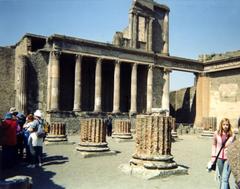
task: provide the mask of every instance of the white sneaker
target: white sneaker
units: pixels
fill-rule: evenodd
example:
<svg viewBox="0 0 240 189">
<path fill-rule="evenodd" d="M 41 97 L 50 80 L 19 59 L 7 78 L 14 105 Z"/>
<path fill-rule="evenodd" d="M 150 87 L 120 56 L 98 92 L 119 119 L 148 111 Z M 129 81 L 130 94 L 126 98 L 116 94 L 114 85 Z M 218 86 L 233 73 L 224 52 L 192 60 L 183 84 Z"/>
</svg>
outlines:
<svg viewBox="0 0 240 189">
<path fill-rule="evenodd" d="M 26 167 L 28 168 L 33 168 L 37 167 L 33 164 L 31 164 Z"/>
</svg>

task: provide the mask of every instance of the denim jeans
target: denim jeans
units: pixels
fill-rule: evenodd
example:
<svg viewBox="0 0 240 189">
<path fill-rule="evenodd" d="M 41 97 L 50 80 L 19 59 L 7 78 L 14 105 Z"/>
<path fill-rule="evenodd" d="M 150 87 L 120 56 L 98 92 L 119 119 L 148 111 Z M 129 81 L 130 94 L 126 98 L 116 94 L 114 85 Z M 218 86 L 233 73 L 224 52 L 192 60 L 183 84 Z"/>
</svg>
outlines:
<svg viewBox="0 0 240 189">
<path fill-rule="evenodd" d="M 231 171 L 230 168 L 229 164 L 227 160 L 218 159 L 217 161 L 217 165 L 219 173 L 218 177 L 219 179 L 220 189 L 230 189 L 229 183 L 229 179 Z"/>
</svg>

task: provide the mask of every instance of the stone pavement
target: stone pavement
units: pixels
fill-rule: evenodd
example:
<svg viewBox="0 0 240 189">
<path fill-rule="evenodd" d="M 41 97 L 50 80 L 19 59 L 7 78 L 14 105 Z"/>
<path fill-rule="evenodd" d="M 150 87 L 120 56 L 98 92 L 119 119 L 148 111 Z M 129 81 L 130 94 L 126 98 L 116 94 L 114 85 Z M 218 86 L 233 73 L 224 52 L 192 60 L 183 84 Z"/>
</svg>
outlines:
<svg viewBox="0 0 240 189">
<path fill-rule="evenodd" d="M 69 145 L 52 145 L 44 146 L 44 150 L 46 154 L 42 168 L 28 168 L 24 165 L 20 165 L 13 170 L 9 170 L 0 173 L 2 177 L 8 177 L 18 175 L 27 175 L 33 177 L 33 189 L 64 189 L 76 189 L 80 188 L 85 189 L 141 189 L 193 189 L 217 189 L 217 184 L 215 180 L 214 172 L 208 173 L 206 170 L 206 165 L 210 157 L 211 143 L 211 139 L 205 138 L 201 138 L 196 135 L 180 135 L 178 140 L 172 144 L 172 153 L 176 162 L 181 165 L 188 168 L 189 175 L 173 176 L 165 178 L 157 178 L 150 180 L 145 180 L 132 176 L 127 175 L 120 171 L 119 165 L 122 164 L 128 163 L 134 151 L 134 141 L 117 143 L 111 138 L 107 138 L 110 149 L 120 152 L 113 156 L 92 157 L 83 159 L 75 149 L 79 141 L 79 136 L 70 136 L 68 141 L 76 143 Z M 232 175 L 230 179 L 232 186 L 233 184 Z"/>
</svg>

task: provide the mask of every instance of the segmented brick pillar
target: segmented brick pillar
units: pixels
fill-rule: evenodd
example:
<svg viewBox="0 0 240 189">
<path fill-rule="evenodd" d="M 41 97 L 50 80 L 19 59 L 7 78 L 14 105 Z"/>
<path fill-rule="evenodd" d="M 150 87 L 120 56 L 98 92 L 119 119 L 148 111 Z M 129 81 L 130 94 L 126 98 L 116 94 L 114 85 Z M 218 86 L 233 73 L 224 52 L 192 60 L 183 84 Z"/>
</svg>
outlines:
<svg viewBox="0 0 240 189">
<path fill-rule="evenodd" d="M 132 139 L 131 128 L 131 124 L 130 120 L 126 119 L 115 119 L 114 122 L 114 133 L 112 134 L 112 138 L 127 139 Z"/>
<path fill-rule="evenodd" d="M 80 134 L 80 142 L 78 147 L 77 148 L 78 151 L 87 152 L 100 152 L 109 151 L 108 144 L 106 141 L 106 127 L 102 118 L 91 118 L 87 119 L 84 119 L 80 120 L 81 129 Z"/>
<path fill-rule="evenodd" d="M 52 122 L 50 126 L 48 136 L 47 134 L 46 141 L 49 142 L 62 142 L 67 141 L 66 128 L 66 124 L 61 122 Z"/>
<path fill-rule="evenodd" d="M 130 166 L 142 166 L 147 169 L 157 169 L 161 170 L 172 169 L 177 168 L 177 165 L 173 158 L 171 154 L 171 117 L 160 116 L 152 115 L 138 115 L 136 118 L 136 148 L 135 152 L 130 161 Z"/>
<path fill-rule="evenodd" d="M 173 138 L 177 138 L 178 136 L 177 137 L 176 124 L 176 118 L 173 118 L 172 116 L 171 121 L 171 125 L 172 129 L 171 134 Z"/>
</svg>

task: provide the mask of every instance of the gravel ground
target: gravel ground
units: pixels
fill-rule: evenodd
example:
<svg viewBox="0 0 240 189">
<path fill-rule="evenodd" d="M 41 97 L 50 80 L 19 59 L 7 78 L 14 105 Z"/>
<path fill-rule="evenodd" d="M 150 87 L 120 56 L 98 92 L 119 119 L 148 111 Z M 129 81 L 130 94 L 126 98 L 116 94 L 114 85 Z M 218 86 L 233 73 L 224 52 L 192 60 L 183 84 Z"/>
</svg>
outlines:
<svg viewBox="0 0 240 189">
<path fill-rule="evenodd" d="M 172 144 L 172 153 L 176 162 L 180 165 L 188 168 L 188 175 L 172 176 L 165 178 L 157 178 L 149 180 L 146 180 L 124 174 L 118 167 L 122 164 L 128 163 L 134 151 L 134 141 L 118 143 L 111 138 L 107 138 L 110 149 L 120 152 L 113 156 L 106 156 L 86 158 L 81 158 L 80 153 L 75 149 L 79 140 L 79 136 L 71 136 L 68 138 L 70 142 L 75 142 L 75 144 L 61 145 L 50 145 L 44 146 L 44 151 L 46 156 L 42 167 L 32 168 L 27 168 L 26 165 L 20 165 L 14 169 L 2 172 L 2 177 L 9 177 L 17 175 L 27 175 L 33 177 L 33 189 L 64 189 L 76 189 L 80 188 L 85 189 L 141 189 L 193 189 L 217 189 L 217 184 L 214 172 L 208 173 L 206 170 L 206 165 L 210 157 L 211 143 L 211 139 L 205 138 L 201 138 L 196 135 L 180 135 L 178 140 Z M 233 184 L 233 179 L 231 175 L 230 180 L 232 186 Z"/>
</svg>

